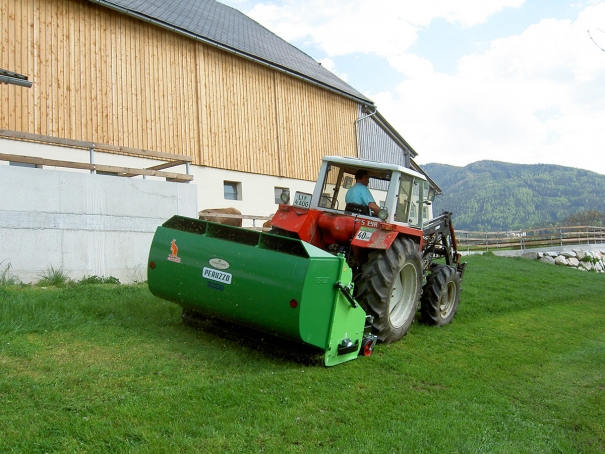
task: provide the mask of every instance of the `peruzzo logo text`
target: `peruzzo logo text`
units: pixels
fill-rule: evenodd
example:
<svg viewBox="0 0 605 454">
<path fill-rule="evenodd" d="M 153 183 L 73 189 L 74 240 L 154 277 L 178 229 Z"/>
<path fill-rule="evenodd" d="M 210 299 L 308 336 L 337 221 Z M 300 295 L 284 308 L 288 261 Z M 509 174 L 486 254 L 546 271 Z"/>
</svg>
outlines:
<svg viewBox="0 0 605 454">
<path fill-rule="evenodd" d="M 202 277 L 208 279 L 219 282 L 225 284 L 231 284 L 232 276 L 231 274 L 211 268 L 204 267 L 202 273 Z"/>
</svg>

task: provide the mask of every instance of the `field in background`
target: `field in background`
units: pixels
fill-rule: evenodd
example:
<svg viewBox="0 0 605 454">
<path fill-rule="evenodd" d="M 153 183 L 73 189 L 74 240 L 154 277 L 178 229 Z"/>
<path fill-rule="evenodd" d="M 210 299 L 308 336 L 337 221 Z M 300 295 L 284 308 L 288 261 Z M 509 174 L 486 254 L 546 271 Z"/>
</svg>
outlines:
<svg viewBox="0 0 605 454">
<path fill-rule="evenodd" d="M 453 324 L 440 329 L 414 324 L 405 339 L 393 345 L 378 345 L 375 355 L 332 368 L 323 368 L 309 351 L 273 338 L 220 323 L 207 323 L 201 331 L 182 326 L 178 306 L 154 298 L 144 285 L 82 284 L 64 287 L 31 287 L 0 285 L 0 419 L 2 426 L 0 452 L 148 453 L 249 452 L 471 453 L 600 452 L 605 451 L 605 277 L 521 259 L 472 255 L 463 284 L 462 302 Z"/>
</svg>

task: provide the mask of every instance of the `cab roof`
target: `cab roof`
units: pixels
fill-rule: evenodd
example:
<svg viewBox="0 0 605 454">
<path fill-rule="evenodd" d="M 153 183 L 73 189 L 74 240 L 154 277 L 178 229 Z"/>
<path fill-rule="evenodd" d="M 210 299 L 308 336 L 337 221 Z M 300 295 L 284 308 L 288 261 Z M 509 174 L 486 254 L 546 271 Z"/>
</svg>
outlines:
<svg viewBox="0 0 605 454">
<path fill-rule="evenodd" d="M 391 172 L 394 171 L 410 175 L 422 180 L 427 181 L 426 177 L 420 173 L 405 167 L 395 164 L 386 163 L 361 159 L 352 157 L 330 156 L 324 156 L 323 161 L 337 164 L 345 171 L 354 175 L 358 169 L 367 169 L 370 175 L 370 177 L 382 179 L 390 179 Z"/>
</svg>

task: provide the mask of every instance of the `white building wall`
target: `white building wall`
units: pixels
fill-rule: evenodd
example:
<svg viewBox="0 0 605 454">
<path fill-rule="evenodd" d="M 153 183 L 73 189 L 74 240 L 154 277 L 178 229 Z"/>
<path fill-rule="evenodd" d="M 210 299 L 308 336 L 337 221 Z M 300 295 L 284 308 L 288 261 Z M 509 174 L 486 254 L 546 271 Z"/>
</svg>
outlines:
<svg viewBox="0 0 605 454">
<path fill-rule="evenodd" d="M 314 182 L 239 172 L 196 166 L 191 166 L 190 173 L 194 176 L 193 180 L 198 187 L 198 206 L 200 211 L 204 209 L 232 207 L 237 209 L 244 215 L 264 216 L 269 217 L 277 211 L 278 205 L 275 201 L 275 188 L 285 188 L 289 190 L 292 199 L 296 191 L 312 193 L 315 186 Z M 225 199 L 224 188 L 224 181 L 240 183 L 240 200 L 233 200 Z M 243 226 L 253 226 L 253 219 L 244 219 Z M 256 227 L 260 227 L 263 221 L 256 221 Z"/>
<path fill-rule="evenodd" d="M 105 277 L 114 276 L 124 283 L 146 279 L 146 266 L 149 249 L 156 227 L 175 214 L 195 217 L 197 212 L 197 194 L 195 185 L 79 173 L 1 165 L 0 173 L 0 271 L 11 265 L 10 273 L 25 282 L 37 281 L 51 266 L 56 269 L 62 268 L 73 280 L 92 275 Z"/>
<path fill-rule="evenodd" d="M 278 208 L 275 202 L 275 188 L 286 188 L 290 190 L 292 198 L 296 191 L 313 193 L 314 182 L 212 168 L 190 165 L 189 173 L 194 176 L 193 183 L 197 187 L 198 212 L 204 209 L 234 207 L 245 215 L 256 216 L 272 216 Z M 13 154 L 51 159 L 90 163 L 90 152 L 85 150 L 16 140 L 0 139 L 0 153 Z M 93 158 L 94 163 L 108 165 L 138 168 L 143 168 L 157 165 L 159 161 L 155 160 L 95 151 Z M 239 200 L 231 200 L 225 199 L 224 188 L 224 181 L 240 183 L 241 192 Z M 186 173 L 186 165 L 180 165 L 163 170 L 169 172 Z M 243 226 L 262 226 L 262 220 L 254 223 L 252 219 L 244 219 Z M 89 174 L 87 170 L 59 168 L 58 170 Z M 164 178 L 147 177 L 147 180 L 155 180 L 164 181 Z M 53 167 L 44 165 L 43 169 L 56 169 Z M 0 161 L 0 166 L 8 164 L 8 162 Z M 139 176 L 130 179 L 143 179 Z"/>
</svg>

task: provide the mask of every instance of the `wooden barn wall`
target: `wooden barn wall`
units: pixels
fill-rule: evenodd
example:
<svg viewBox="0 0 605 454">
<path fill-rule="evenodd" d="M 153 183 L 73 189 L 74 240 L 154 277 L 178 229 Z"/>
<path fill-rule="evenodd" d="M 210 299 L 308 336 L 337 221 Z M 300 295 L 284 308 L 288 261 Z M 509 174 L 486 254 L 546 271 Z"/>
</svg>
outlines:
<svg viewBox="0 0 605 454">
<path fill-rule="evenodd" d="M 0 0 L 0 67 L 27 75 L 34 85 L 31 89 L 0 83 L 0 129 L 192 156 L 195 164 L 227 169 L 310 180 L 315 179 L 321 158 L 325 154 L 356 155 L 354 123 L 357 117 L 357 106 L 355 102 L 294 78 L 150 24 L 125 16 L 83 0 Z"/>
</svg>

